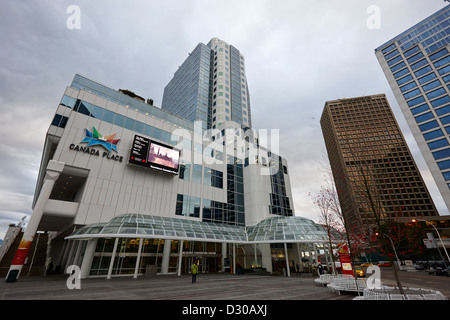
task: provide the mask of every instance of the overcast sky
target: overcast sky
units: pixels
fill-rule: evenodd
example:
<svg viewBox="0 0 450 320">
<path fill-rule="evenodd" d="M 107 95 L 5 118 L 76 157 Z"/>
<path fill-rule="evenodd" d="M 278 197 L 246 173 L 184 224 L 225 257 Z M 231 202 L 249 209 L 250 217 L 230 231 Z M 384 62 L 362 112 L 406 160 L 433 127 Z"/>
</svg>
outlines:
<svg viewBox="0 0 450 320">
<path fill-rule="evenodd" d="M 114 89 L 126 88 L 146 98 L 153 98 L 155 105 L 161 106 L 163 89 L 177 69 L 199 42 L 206 43 L 213 37 L 218 37 L 238 48 L 246 59 L 246 72 L 250 94 L 253 126 L 257 129 L 280 129 L 280 154 L 288 160 L 296 214 L 318 221 L 318 211 L 307 194 L 317 192 L 324 181 L 320 163 L 326 152 L 319 121 L 325 101 L 382 93 L 386 94 L 440 213 L 449 214 L 427 169 L 374 53 L 374 49 L 445 6 L 444 0 L 258 0 L 186 0 L 106 1 L 2 0 L 0 13 L 0 240 L 10 223 L 18 223 L 25 215 L 29 216 L 46 133 L 66 86 L 70 84 L 76 72 Z M 81 11 L 80 29 L 69 29 L 66 23 L 71 14 L 66 12 L 69 5 L 77 5 Z M 370 23 L 376 20 L 371 5 L 379 9 L 379 27 Z"/>
</svg>

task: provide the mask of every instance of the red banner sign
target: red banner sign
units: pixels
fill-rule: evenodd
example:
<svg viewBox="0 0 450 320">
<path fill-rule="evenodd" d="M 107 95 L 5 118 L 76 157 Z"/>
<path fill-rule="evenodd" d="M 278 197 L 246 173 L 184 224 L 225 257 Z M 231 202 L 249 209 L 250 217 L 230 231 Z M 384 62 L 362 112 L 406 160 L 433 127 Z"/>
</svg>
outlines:
<svg viewBox="0 0 450 320">
<path fill-rule="evenodd" d="M 345 244 L 343 244 L 339 249 L 339 257 L 341 264 L 343 274 L 353 275 L 353 273 L 351 261 L 349 253 L 348 246 Z"/>
</svg>

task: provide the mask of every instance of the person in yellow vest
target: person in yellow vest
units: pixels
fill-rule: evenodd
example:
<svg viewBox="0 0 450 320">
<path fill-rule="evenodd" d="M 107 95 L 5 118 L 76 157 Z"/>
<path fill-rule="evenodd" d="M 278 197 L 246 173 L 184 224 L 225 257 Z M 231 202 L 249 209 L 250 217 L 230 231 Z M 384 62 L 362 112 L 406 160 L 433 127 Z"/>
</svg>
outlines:
<svg viewBox="0 0 450 320">
<path fill-rule="evenodd" d="M 196 282 L 196 278 L 198 271 L 198 267 L 196 263 L 195 264 L 195 261 L 191 267 L 192 279 L 192 283 L 195 283 Z"/>
</svg>

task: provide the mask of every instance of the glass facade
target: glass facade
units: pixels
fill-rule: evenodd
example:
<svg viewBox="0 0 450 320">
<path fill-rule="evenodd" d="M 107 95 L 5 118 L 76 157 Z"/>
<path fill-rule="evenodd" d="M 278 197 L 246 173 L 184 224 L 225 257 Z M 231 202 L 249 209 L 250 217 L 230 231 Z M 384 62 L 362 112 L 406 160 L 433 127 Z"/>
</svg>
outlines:
<svg viewBox="0 0 450 320">
<path fill-rule="evenodd" d="M 205 45 L 200 43 L 193 51 L 186 60 L 175 73 L 174 77 L 167 85 L 164 90 L 162 109 L 177 115 L 193 123 L 195 121 L 202 121 L 202 125 L 204 130 L 211 127 L 212 85 L 212 76 L 211 72 L 212 58 L 212 51 Z"/>
<path fill-rule="evenodd" d="M 450 79 L 450 55 L 449 51 L 450 37 L 450 4 L 444 8 L 399 35 L 375 50 L 377 56 L 388 79 L 392 76 L 396 81 L 389 81 L 401 108 L 407 119 L 414 119 L 414 122 L 408 121 L 409 126 L 417 126 L 422 137 L 415 137 L 423 153 L 432 153 L 433 157 L 426 156 L 425 159 L 435 159 L 439 172 L 437 172 L 429 165 L 444 198 L 450 198 L 449 179 L 448 170 L 439 165 L 439 161 L 446 159 L 450 151 L 450 145 L 449 124 L 446 120 L 450 113 L 450 89 L 448 83 Z M 440 184 L 443 177 L 446 182 Z M 411 130 L 417 135 L 418 130 Z M 399 88 L 401 94 L 396 93 Z M 427 150 L 422 147 L 428 146 Z M 436 177 L 439 173 L 440 177 Z"/>
<path fill-rule="evenodd" d="M 217 128 L 226 121 L 232 121 L 251 128 L 251 118 L 249 94 L 244 65 L 244 59 L 238 49 L 214 37 L 206 46 L 200 42 L 175 73 L 174 76 L 164 89 L 162 108 L 170 112 L 190 121 L 202 121 L 203 129 Z"/>
<path fill-rule="evenodd" d="M 72 82 L 71 87 L 77 90 L 83 90 L 94 94 L 105 99 L 126 107 L 146 115 L 155 117 L 164 121 L 183 128 L 193 130 L 194 125 L 193 123 L 168 112 L 161 110 L 161 109 L 149 104 L 138 100 L 121 92 L 114 90 L 80 75 L 76 74 Z M 61 103 L 65 103 L 64 98 Z"/>
</svg>

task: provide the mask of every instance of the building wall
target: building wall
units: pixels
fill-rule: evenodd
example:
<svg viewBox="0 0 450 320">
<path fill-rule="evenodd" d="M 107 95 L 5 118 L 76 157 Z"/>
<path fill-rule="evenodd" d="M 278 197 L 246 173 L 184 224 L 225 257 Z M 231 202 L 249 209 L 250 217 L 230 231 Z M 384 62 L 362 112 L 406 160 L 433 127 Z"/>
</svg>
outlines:
<svg viewBox="0 0 450 320">
<path fill-rule="evenodd" d="M 269 167 L 270 157 L 267 157 L 267 150 L 256 151 L 264 155 L 264 166 L 262 161 L 244 165 L 245 154 L 239 155 L 235 152 L 238 145 L 237 139 L 243 139 L 244 132 L 236 122 L 227 122 L 239 136 L 231 137 L 236 140 L 234 149 L 227 149 L 223 147 L 226 142 L 211 144 L 212 140 L 196 134 L 191 130 L 172 123 L 165 119 L 147 115 L 146 110 L 140 110 L 132 105 L 125 105 L 112 99 L 107 99 L 111 89 L 96 87 L 96 92 L 89 90 L 96 85 L 83 79 L 89 86 L 82 88 L 71 86 L 66 89 L 53 121 L 49 128 L 41 169 L 41 173 L 50 159 L 65 163 L 65 176 L 57 181 L 43 217 L 73 217 L 73 225 L 83 225 L 110 221 L 114 217 L 127 213 L 137 213 L 170 217 L 184 216 L 189 219 L 203 219 L 204 221 L 235 224 L 255 224 L 271 214 L 272 181 L 269 175 L 260 173 Z M 133 140 L 135 134 L 182 149 L 183 175 L 172 175 L 127 164 Z M 87 144 L 80 142 L 86 137 L 86 130 L 93 131 L 94 126 L 104 137 L 116 133 L 115 139 L 121 139 L 117 144 L 118 151 L 109 152 L 101 146 L 90 147 L 90 152 L 79 151 Z M 284 195 L 289 206 L 281 214 L 293 215 L 293 210 L 290 206 L 293 202 L 287 170 L 287 161 L 277 155 L 272 155 L 281 161 L 281 168 L 285 168 L 286 172 L 281 172 Z M 213 203 L 219 204 L 218 213 L 214 219 L 205 219 L 204 211 Z M 65 182 L 74 189 L 72 195 L 59 198 L 57 192 L 66 188 Z M 222 178 L 220 186 L 209 180 L 211 171 L 220 174 Z M 223 135 L 227 126 L 223 126 L 224 130 L 214 130 L 217 139 L 226 139 Z M 41 185 L 44 174 L 40 173 L 37 185 Z M 75 187 L 71 174 L 79 180 Z M 173 133 L 176 140 L 171 140 Z"/>
<path fill-rule="evenodd" d="M 241 125 L 251 127 L 250 99 L 245 71 L 245 62 L 244 57 L 237 48 L 217 38 L 212 38 L 207 45 L 201 43 L 193 50 L 175 73 L 173 77 L 164 90 L 162 109 L 169 111 L 191 121 L 203 121 L 203 129 L 221 127 L 226 121 L 233 121 Z"/>
<path fill-rule="evenodd" d="M 450 6 L 447 6 L 376 49 L 375 54 L 390 85 L 435 181 L 448 208 L 450 210 L 450 70 Z"/>
<path fill-rule="evenodd" d="M 321 121 L 322 128 L 333 174 L 344 216 L 349 224 L 360 223 L 367 225 L 373 223 L 373 214 L 371 206 L 367 199 L 366 181 L 376 205 L 381 205 L 381 218 L 428 216 L 436 216 L 437 212 L 430 196 L 386 99 L 385 95 L 374 95 L 366 97 L 328 101 L 325 106 Z"/>
</svg>

